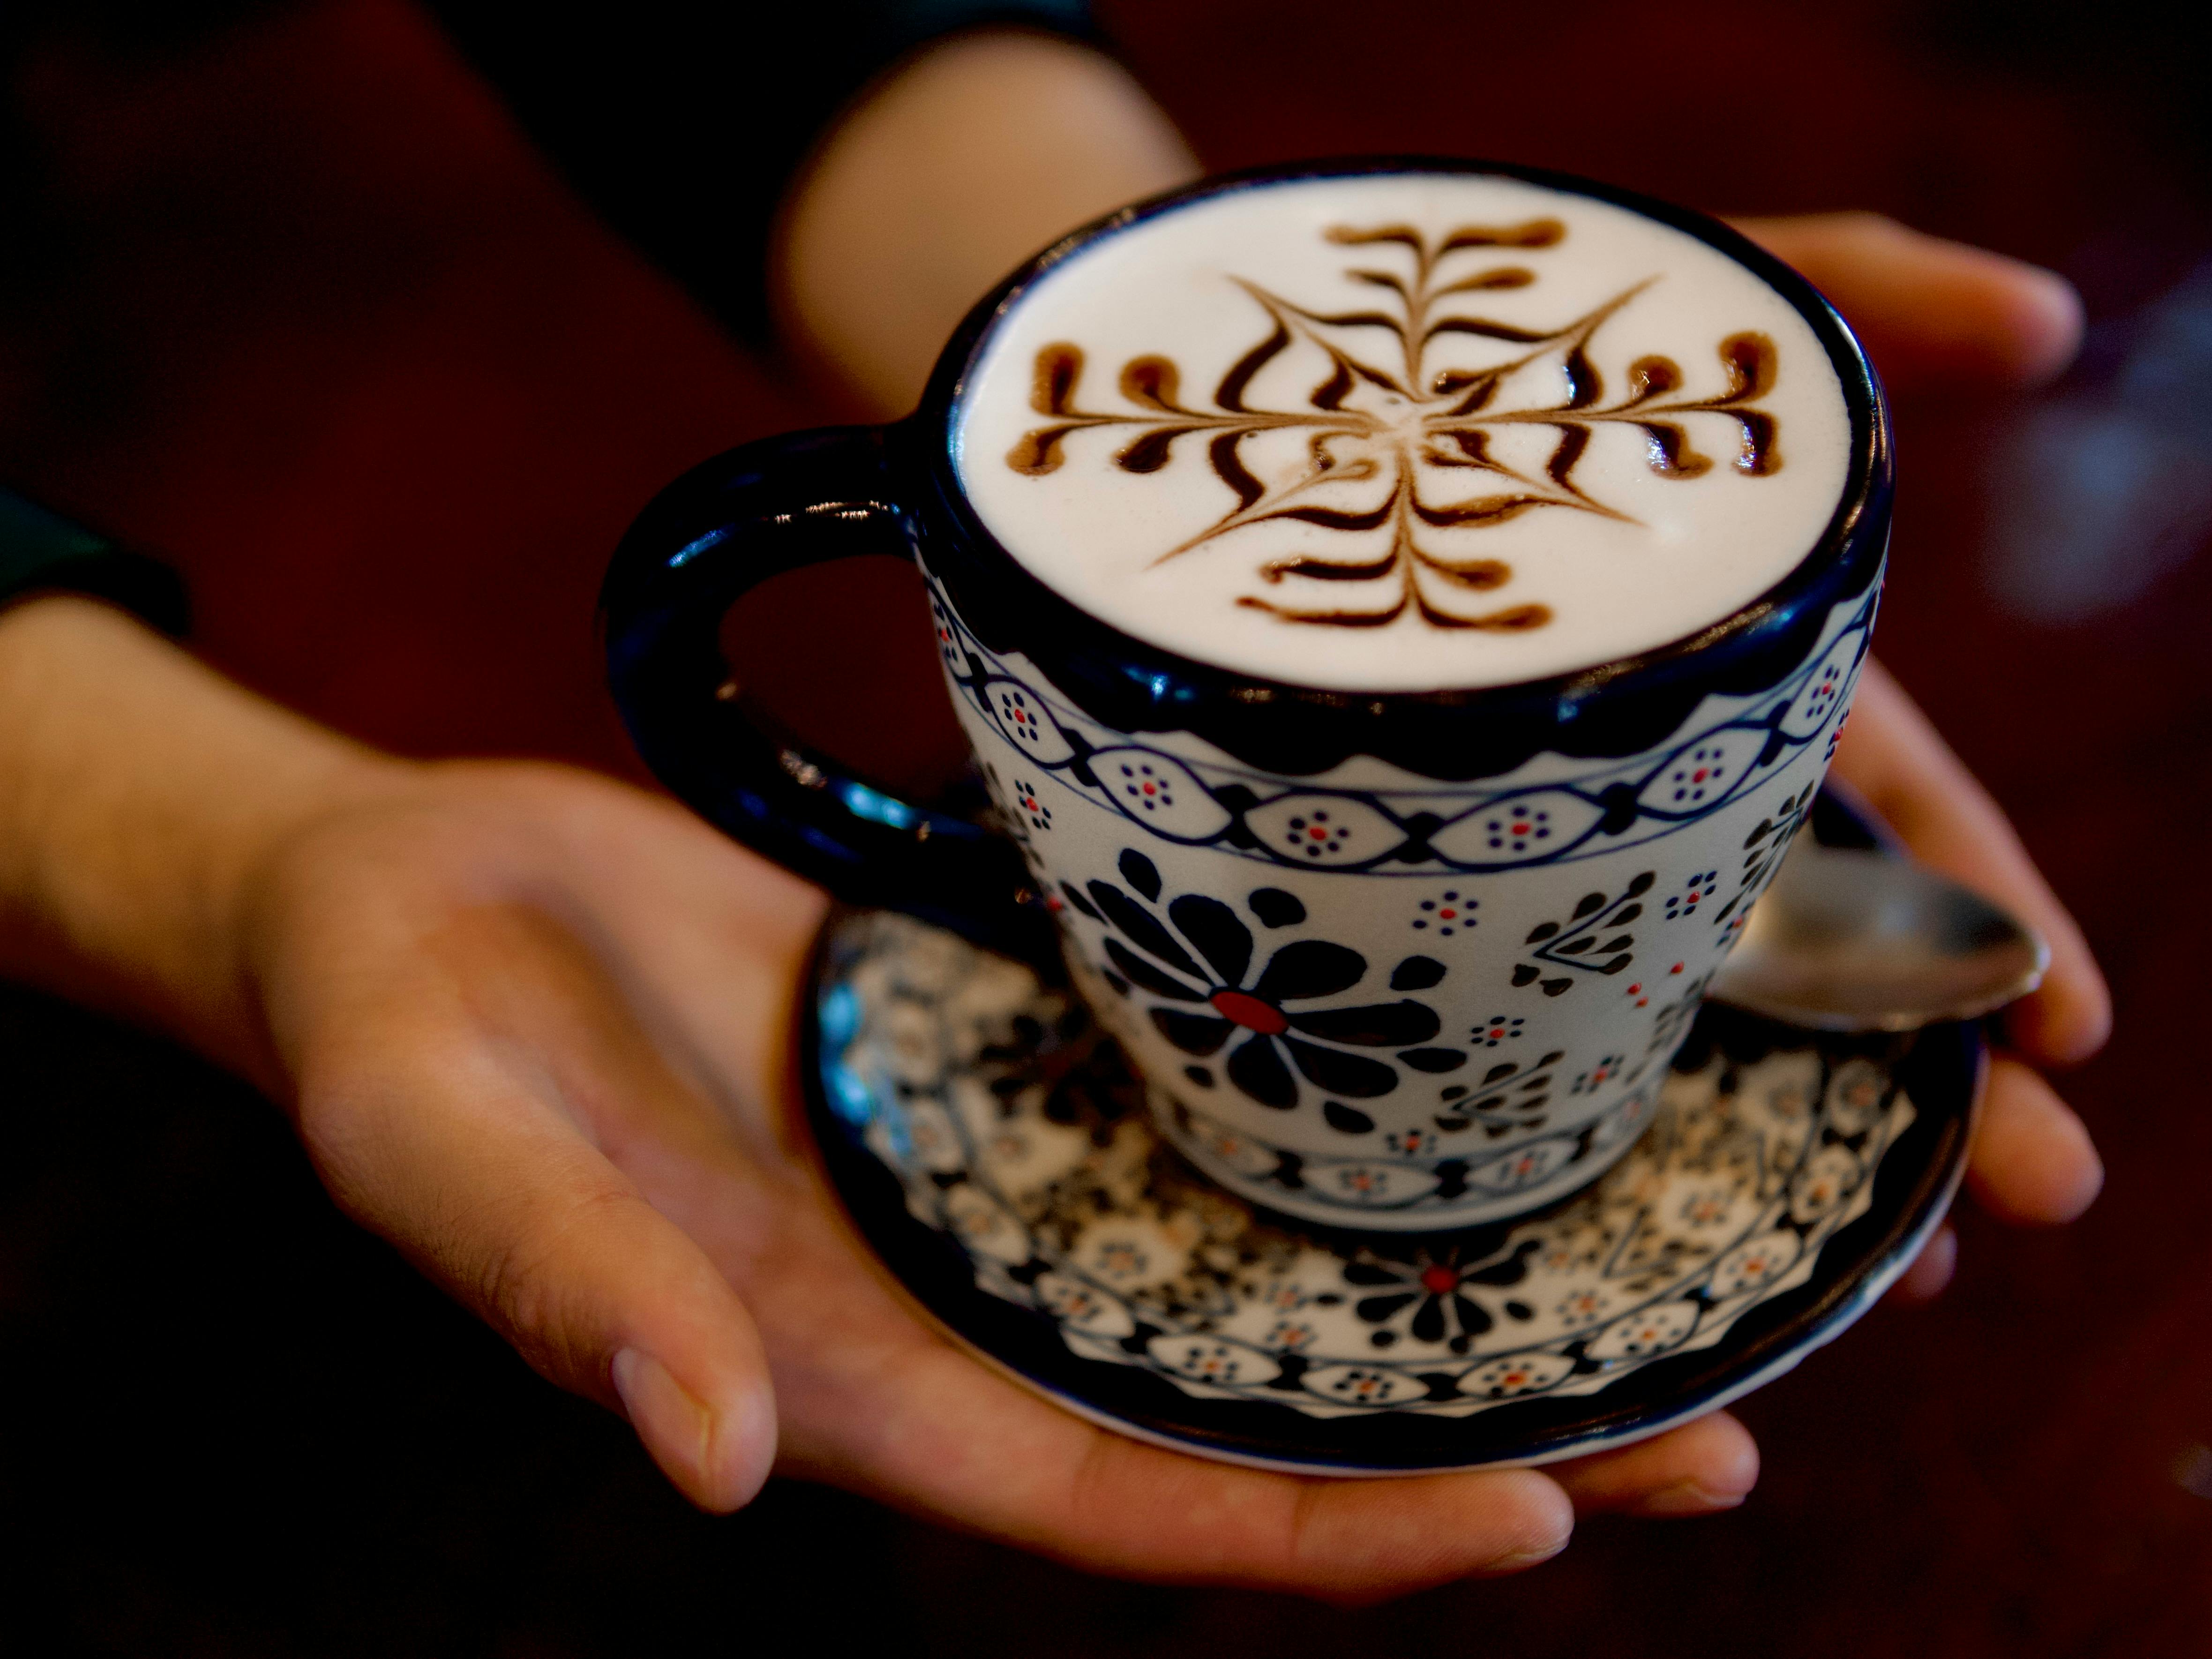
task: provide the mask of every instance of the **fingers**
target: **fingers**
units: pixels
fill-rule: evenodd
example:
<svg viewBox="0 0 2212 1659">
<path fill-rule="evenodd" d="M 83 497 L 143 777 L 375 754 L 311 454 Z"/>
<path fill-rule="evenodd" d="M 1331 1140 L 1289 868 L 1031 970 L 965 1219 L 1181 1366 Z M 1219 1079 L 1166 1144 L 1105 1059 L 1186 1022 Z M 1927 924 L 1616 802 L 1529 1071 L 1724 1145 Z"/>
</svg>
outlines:
<svg viewBox="0 0 2212 1659">
<path fill-rule="evenodd" d="M 2055 273 L 1990 251 L 1921 234 L 1877 214 L 1850 212 L 1734 222 L 1741 232 L 1796 268 L 1824 292 L 1859 334 L 1892 391 L 2032 386 L 2049 379 L 2069 363 L 2078 348 L 2082 329 L 2082 307 L 2072 286 Z"/>
<path fill-rule="evenodd" d="M 1760 1456 L 1751 1434 L 1729 1413 L 1717 1412 L 1665 1434 L 1617 1451 L 1556 1465 L 1548 1470 L 1567 1492 L 1578 1514 L 1619 1512 L 1654 1518 L 1692 1516 L 1727 1510 L 1741 1505 L 1757 1483 Z"/>
<path fill-rule="evenodd" d="M 1982 1116 L 1970 1154 L 1967 1180 L 1980 1203 L 1999 1218 L 2016 1224 L 2058 1224 L 2073 1220 L 2087 1209 L 2102 1186 L 2102 1166 L 2084 1127 L 2035 1072 L 2013 1060 L 2000 1057 L 1992 1064 Z M 1955 1231 L 1948 1222 L 1941 1225 L 1887 1294 L 1890 1300 L 1910 1306 L 1931 1302 L 1947 1288 L 1956 1269 L 1958 1243 Z"/>
<path fill-rule="evenodd" d="M 1087 1564 L 1142 1576 L 1288 1589 L 1346 1604 L 1366 1603 L 1462 1578 L 1512 1573 L 1549 1559 L 1565 1547 L 1572 1528 L 1572 1509 L 1559 1487 L 1541 1473 L 1528 1470 L 1352 1481 L 1230 1469 L 1090 1430 L 1070 1490 L 1069 1518 L 1081 1517 Z M 1110 1540 L 1095 1536 L 1097 1517 L 1117 1517 Z"/>
<path fill-rule="evenodd" d="M 1956 1268 L 1957 1243 L 1955 1231 L 1947 1223 L 1939 1227 L 1887 1294 L 1887 1298 L 1902 1304 L 1917 1305 L 1934 1300 L 1947 1287 Z"/>
<path fill-rule="evenodd" d="M 1573 1510 L 1559 1486 L 1537 1471 L 1514 1471 L 1370 1480 L 1308 1478 L 1215 1464 L 1101 1431 L 990 1372 L 919 1328 L 868 1275 L 857 1272 L 834 1297 L 804 1293 L 788 1314 L 770 1297 L 781 1390 L 787 1406 L 786 1467 L 1096 1571 L 1146 1580 L 1276 1589 L 1342 1602 L 1365 1602 L 1466 1577 L 1514 1571 L 1557 1554 L 1571 1536 Z M 783 1333 L 809 1314 L 812 1328 Z"/>
<path fill-rule="evenodd" d="M 2084 1060 L 2102 1047 L 2111 1030 L 2110 993 L 2079 928 L 2030 860 L 2001 809 L 1962 764 L 1894 679 L 1875 661 L 1865 667 L 1832 770 L 1893 827 L 1920 861 L 1953 876 L 2025 920 L 2046 939 L 2051 951 L 2051 968 L 2040 989 L 2007 1012 L 2008 1035 L 2024 1055 L 2049 1065 Z"/>
<path fill-rule="evenodd" d="M 2035 1072 L 2014 1060 L 2000 1056 L 1991 1065 L 1982 1116 L 1970 1154 L 1967 1181 L 1978 1200 L 1999 1218 L 2017 1224 L 2049 1224 L 2069 1222 L 2087 1210 L 2102 1188 L 2103 1167 L 2084 1125 Z"/>
<path fill-rule="evenodd" d="M 2007 1032 L 2026 1058 L 2050 1065 L 2084 1060 L 2103 1045 L 2111 1026 L 2110 993 L 2079 929 L 2030 860 L 2002 813 L 1880 664 L 1868 663 L 1833 768 L 1900 836 L 1919 860 L 1956 878 L 2027 921 L 2050 944 L 2052 963 L 2042 988 L 2006 1012 Z M 2027 1224 L 2069 1221 L 2087 1207 L 2102 1185 L 2102 1167 L 2084 1126 L 2042 1079 L 2020 1060 L 2000 1057 L 1992 1064 L 1984 1112 L 1970 1159 L 1968 1181 L 1979 1202 L 2001 1218 Z M 1916 1288 L 1948 1277 L 1940 1257 L 1908 1273 Z"/>
<path fill-rule="evenodd" d="M 2103 1168 L 2085 1127 L 2036 1073 L 2015 1060 L 2001 1057 L 1992 1063 L 1982 1116 L 1969 1157 L 1968 1182 L 1979 1202 L 2002 1220 L 2024 1224 L 2062 1224 L 2075 1219 L 2091 1205 L 2102 1187 Z M 1948 1222 L 1938 1229 L 1889 1292 L 1890 1299 L 1908 1305 L 1932 1302 L 1948 1285 L 1956 1268 L 1958 1244 L 1955 1231 Z"/>
</svg>

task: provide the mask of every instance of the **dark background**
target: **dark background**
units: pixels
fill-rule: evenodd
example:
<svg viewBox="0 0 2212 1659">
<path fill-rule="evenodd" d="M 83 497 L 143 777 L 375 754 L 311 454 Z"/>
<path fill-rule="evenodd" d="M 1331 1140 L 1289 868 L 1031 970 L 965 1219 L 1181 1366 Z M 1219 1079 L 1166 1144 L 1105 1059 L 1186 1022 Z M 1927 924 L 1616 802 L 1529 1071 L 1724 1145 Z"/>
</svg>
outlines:
<svg viewBox="0 0 2212 1659">
<path fill-rule="evenodd" d="M 1765 1449 L 1765 1477 L 1741 1512 L 1692 1523 L 1590 1522 L 1564 1558 L 1514 1581 L 1450 1588 L 1355 1614 L 1268 1596 L 1135 1587 L 1092 1578 L 817 1489 L 780 1484 L 738 1517 L 700 1518 L 665 1488 L 618 1421 L 553 1390 L 331 1209 L 270 1107 L 161 1042 L 21 992 L 0 992 L 0 1572 L 7 1627 L 64 1631 L 37 1648 L 123 1654 L 652 1654 L 882 1641 L 908 1653 L 1673 1655 L 2185 1656 L 2212 1646 L 2212 1231 L 2201 1012 L 2212 702 L 2203 641 L 2212 580 L 2212 176 L 2204 39 L 2131 7 L 1974 3 L 1440 5 L 1406 0 L 1118 0 L 1105 17 L 1210 166 L 1363 149 L 1455 150 L 1576 169 L 1725 211 L 1867 207 L 2057 266 L 2087 295 L 2094 326 L 2081 368 L 2034 398 L 1904 404 L 1899 526 L 1881 649 L 2009 808 L 2112 972 L 2122 1022 L 2110 1053 L 2068 1083 L 2109 1160 L 2105 1200 L 2073 1229 L 2019 1234 L 1965 1214 L 1960 1280 L 1934 1310 L 1885 1310 L 1741 1408 Z M 818 416 L 581 210 L 423 20 L 398 0 L 249 6 L 216 37 L 129 49 L 82 31 L 35 51 L 18 78 L 0 260 L 0 474 L 179 562 L 198 596 L 201 648 L 243 678 L 349 730 L 408 751 L 555 754 L 636 775 L 598 684 L 589 615 L 603 558 L 635 507 L 676 471 L 727 444 Z M 844 667 L 875 649 L 805 634 L 769 672 L 850 722 L 887 699 Z"/>
</svg>

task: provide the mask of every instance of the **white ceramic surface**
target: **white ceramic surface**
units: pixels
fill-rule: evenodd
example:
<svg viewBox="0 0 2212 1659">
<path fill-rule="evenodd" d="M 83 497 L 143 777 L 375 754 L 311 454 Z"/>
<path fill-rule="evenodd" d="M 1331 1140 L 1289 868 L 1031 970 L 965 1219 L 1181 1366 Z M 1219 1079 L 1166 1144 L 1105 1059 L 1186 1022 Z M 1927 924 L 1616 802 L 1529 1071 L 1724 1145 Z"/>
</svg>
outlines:
<svg viewBox="0 0 2212 1659">
<path fill-rule="evenodd" d="M 1000 809 L 1058 918 L 1080 987 L 1151 1082 L 1163 1131 L 1194 1161 L 1244 1196 L 1313 1220 L 1403 1231 L 1471 1224 L 1533 1209 L 1594 1180 L 1649 1121 L 1659 1084 L 1718 963 L 1795 833 L 1822 779 L 1868 645 L 1875 596 L 1838 605 L 1805 659 L 1764 692 L 1706 701 L 1659 744 L 1623 761 L 1540 756 L 1507 776 L 1446 784 L 1358 757 L 1319 777 L 1272 776 L 1185 734 L 1117 733 L 1085 717 L 1026 659 L 988 651 L 934 586 L 934 621 L 953 702 Z"/>
</svg>

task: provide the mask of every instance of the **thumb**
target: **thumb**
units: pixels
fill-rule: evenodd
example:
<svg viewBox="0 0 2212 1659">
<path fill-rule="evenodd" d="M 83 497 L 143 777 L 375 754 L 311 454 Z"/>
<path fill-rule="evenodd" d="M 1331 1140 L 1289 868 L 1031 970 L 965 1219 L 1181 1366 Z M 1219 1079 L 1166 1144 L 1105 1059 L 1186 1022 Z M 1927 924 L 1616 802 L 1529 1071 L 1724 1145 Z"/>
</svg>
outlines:
<svg viewBox="0 0 2212 1659">
<path fill-rule="evenodd" d="M 536 1370 L 557 1384 L 623 1413 L 655 1462 L 685 1495 L 705 1510 L 726 1512 L 750 1502 L 765 1481 L 776 1451 L 775 1412 L 765 1354 L 750 1315 L 695 1243 L 662 1214 L 537 1091 L 506 1073 L 499 1055 L 471 1042 L 424 1042 L 420 1033 L 398 1048 L 408 1058 L 404 1074 L 368 1079 L 353 1071 L 343 1090 L 302 1089 L 301 1128 L 327 1186 L 354 1218 L 388 1238 L 433 1279 L 496 1329 Z"/>
</svg>

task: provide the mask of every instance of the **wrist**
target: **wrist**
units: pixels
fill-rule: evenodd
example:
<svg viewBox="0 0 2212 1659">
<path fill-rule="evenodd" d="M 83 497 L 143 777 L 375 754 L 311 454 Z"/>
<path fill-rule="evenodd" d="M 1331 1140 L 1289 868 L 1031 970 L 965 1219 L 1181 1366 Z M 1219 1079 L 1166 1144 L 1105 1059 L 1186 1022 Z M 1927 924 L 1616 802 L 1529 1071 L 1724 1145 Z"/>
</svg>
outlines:
<svg viewBox="0 0 2212 1659">
<path fill-rule="evenodd" d="M 828 135 L 786 204 L 770 282 L 783 332 L 834 395 L 858 413 L 879 418 L 902 413 L 916 401 L 938 350 L 969 307 L 1005 272 L 1060 234 L 1127 202 L 1188 182 L 1199 167 L 1170 121 L 1121 66 L 1101 52 L 1068 41 L 1018 31 L 988 30 L 956 36 L 914 57 L 851 109 Z"/>
<path fill-rule="evenodd" d="M 240 926 L 253 884 L 283 846 L 327 815 L 410 787 L 418 769 L 347 741 L 234 686 L 116 611 L 94 601 L 55 595 L 0 612 L 0 973 L 159 1025 L 265 1084 L 272 1080 L 265 1037 L 240 957 Z"/>
</svg>

